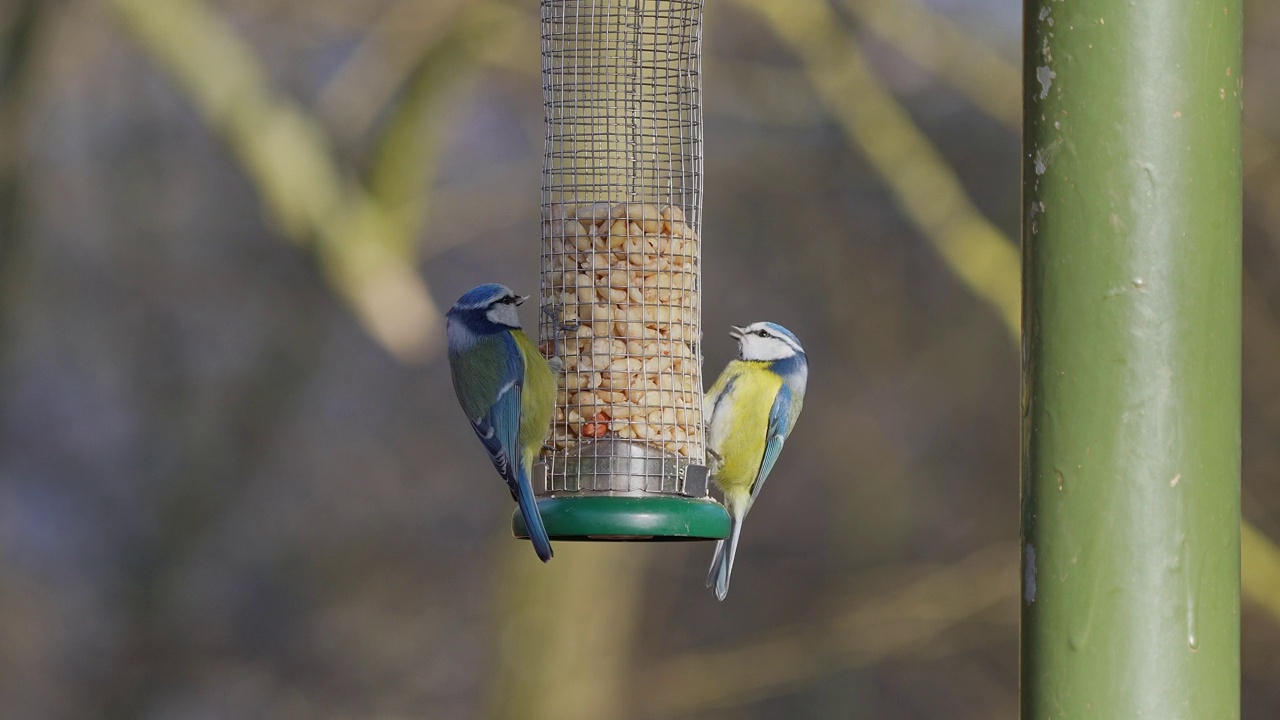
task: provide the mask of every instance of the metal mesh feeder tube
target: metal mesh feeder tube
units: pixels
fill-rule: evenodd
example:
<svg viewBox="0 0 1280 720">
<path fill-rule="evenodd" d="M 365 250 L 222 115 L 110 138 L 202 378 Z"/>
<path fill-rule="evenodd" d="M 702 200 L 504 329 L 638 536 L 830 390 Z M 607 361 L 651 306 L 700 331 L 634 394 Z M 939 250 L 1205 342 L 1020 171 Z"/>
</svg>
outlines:
<svg viewBox="0 0 1280 720">
<path fill-rule="evenodd" d="M 543 521 L 553 539 L 632 540 L 721 539 L 731 526 L 725 509 L 708 496 L 701 368 L 700 270 L 702 169 L 700 84 L 701 0 L 541 0 L 546 143 L 544 161 L 539 336 L 543 349 L 562 364 L 551 436 L 534 477 Z M 519 513 L 512 522 L 518 537 L 525 534 Z"/>
</svg>

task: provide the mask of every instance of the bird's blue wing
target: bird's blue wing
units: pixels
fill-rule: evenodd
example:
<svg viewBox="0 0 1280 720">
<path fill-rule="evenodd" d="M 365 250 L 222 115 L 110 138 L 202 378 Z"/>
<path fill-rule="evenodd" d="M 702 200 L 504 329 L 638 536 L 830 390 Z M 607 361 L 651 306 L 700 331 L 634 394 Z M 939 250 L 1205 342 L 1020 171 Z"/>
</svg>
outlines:
<svg viewBox="0 0 1280 720">
<path fill-rule="evenodd" d="M 754 502 L 775 463 L 793 423 L 796 413 L 792 411 L 793 395 L 787 384 L 783 383 L 776 396 L 770 411 L 766 435 L 766 444 L 760 468 L 751 488 L 751 501 Z"/>
<path fill-rule="evenodd" d="M 479 418 L 470 418 L 472 426 L 485 448 L 495 468 L 507 483 L 515 497 L 518 490 L 517 466 L 520 461 L 517 441 L 520 423 L 521 401 L 523 386 L 523 359 L 514 341 L 508 335 L 501 340 L 506 346 L 500 370 L 497 398 Z"/>
</svg>

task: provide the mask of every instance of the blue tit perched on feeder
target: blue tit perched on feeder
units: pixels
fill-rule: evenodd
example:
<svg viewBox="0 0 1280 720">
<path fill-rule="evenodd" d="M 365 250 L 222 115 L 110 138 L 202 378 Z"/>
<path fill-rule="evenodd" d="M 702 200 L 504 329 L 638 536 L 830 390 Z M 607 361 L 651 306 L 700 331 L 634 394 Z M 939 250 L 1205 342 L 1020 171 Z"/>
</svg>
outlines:
<svg viewBox="0 0 1280 720">
<path fill-rule="evenodd" d="M 707 580 L 707 587 L 714 587 L 717 598 L 723 601 L 727 594 L 730 576 L 743 521 L 755 501 L 800 413 L 807 382 L 807 357 L 799 341 L 790 331 L 775 323 L 759 322 L 741 328 L 734 326 L 730 334 L 739 342 L 739 357 L 728 364 L 705 398 L 708 452 L 712 463 L 711 478 L 722 490 L 732 521 L 731 537 L 718 542 Z"/>
<path fill-rule="evenodd" d="M 552 370 L 536 346 L 522 330 L 515 308 L 526 299 L 502 285 L 490 283 L 478 286 L 464 294 L 447 312 L 448 355 L 453 384 L 462 408 L 499 474 L 503 477 L 521 511 L 537 556 L 545 562 L 554 554 L 539 512 L 530 479 L 534 462 L 550 431 L 556 385 Z"/>
</svg>

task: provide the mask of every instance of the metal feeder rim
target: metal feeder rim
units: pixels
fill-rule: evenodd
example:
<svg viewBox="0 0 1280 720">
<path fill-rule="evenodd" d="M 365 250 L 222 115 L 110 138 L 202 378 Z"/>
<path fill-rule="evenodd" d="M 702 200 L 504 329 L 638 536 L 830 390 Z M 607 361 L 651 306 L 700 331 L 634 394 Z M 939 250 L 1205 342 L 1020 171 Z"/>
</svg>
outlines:
<svg viewBox="0 0 1280 720">
<path fill-rule="evenodd" d="M 593 495 L 539 497 L 537 502 L 542 520 L 552 541 L 683 541 L 720 540 L 729 537 L 732 523 L 727 510 L 713 499 L 672 496 Z M 518 538 L 527 538 L 528 534 L 522 514 L 516 508 L 512 520 L 513 535 Z"/>
<path fill-rule="evenodd" d="M 568 494 L 607 494 L 676 495 L 695 498 L 707 498 L 709 487 L 709 469 L 706 465 L 691 463 L 684 465 L 674 477 L 678 489 L 673 492 L 647 489 L 641 486 L 646 482 L 647 474 L 641 473 L 638 483 L 633 488 L 630 479 L 635 476 L 625 470 L 612 474 L 610 484 L 615 486 L 607 489 L 580 486 L 580 480 L 574 482 L 575 489 L 553 488 L 546 460 L 539 460 L 533 467 L 534 490 L 538 498 Z M 619 457 L 620 453 L 611 450 L 613 455 L 601 457 L 570 458 L 563 462 L 569 462 L 587 460 L 600 463 L 620 464 L 632 459 Z M 661 454 L 656 456 L 666 466 L 676 466 L 678 460 L 670 455 Z M 624 447 L 638 447 L 631 443 L 620 443 Z M 567 484 L 567 478 L 561 476 L 560 484 Z M 600 482 L 594 478 L 592 482 Z"/>
</svg>

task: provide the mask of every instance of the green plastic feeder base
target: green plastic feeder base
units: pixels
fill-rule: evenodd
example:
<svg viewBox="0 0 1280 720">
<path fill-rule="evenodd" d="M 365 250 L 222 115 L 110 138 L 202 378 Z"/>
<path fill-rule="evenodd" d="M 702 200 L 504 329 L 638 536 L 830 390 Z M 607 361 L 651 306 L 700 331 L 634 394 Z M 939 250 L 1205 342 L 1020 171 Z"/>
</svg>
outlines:
<svg viewBox="0 0 1280 720">
<path fill-rule="evenodd" d="M 666 496 L 602 496 L 540 497 L 537 504 L 550 539 L 562 541 L 676 541 L 717 540 L 727 538 L 731 528 L 730 518 L 725 508 L 714 500 Z M 528 538 L 528 533 L 522 516 L 517 508 L 512 519 L 513 534 L 518 538 Z"/>
</svg>

